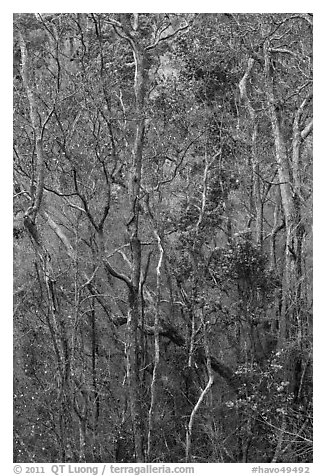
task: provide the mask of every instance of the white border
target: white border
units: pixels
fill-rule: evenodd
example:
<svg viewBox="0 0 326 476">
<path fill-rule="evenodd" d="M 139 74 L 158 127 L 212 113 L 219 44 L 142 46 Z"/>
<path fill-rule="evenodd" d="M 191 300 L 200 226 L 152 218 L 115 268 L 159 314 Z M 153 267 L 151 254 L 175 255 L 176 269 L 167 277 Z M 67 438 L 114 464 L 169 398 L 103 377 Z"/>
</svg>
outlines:
<svg viewBox="0 0 326 476">
<path fill-rule="evenodd" d="M 326 423 L 325 418 L 326 374 L 325 370 L 326 356 L 325 348 L 326 342 L 326 305 L 322 302 L 326 292 L 325 242 L 326 238 L 326 230 L 324 225 L 326 218 L 325 208 L 326 204 L 325 190 L 326 170 L 325 144 L 326 106 L 325 101 L 326 73 L 324 66 L 326 41 L 325 35 L 326 25 L 325 9 L 320 1 L 274 1 L 270 3 L 229 1 L 224 4 L 217 1 L 205 2 L 167 1 L 156 4 L 152 1 L 140 2 L 76 2 L 58 0 L 51 5 L 39 1 L 25 2 L 15 1 L 8 5 L 3 5 L 0 38 L 2 50 L 1 73 L 1 159 L 2 163 L 0 188 L 1 262 L 0 283 L 2 320 L 0 353 L 2 390 L 1 394 L 1 428 L 2 436 L 0 448 L 0 465 L 2 475 L 12 474 L 12 316 L 12 166 L 12 13 L 17 12 L 53 11 L 58 12 L 90 11 L 99 12 L 105 11 L 118 12 L 138 11 L 143 12 L 197 12 L 218 13 L 223 11 L 245 13 L 282 12 L 307 12 L 314 13 L 314 55 L 315 59 L 314 76 L 314 197 L 314 258 L 314 308 L 314 413 L 315 419 L 314 430 L 314 462 L 310 473 L 316 475 L 325 475 L 325 437 Z M 251 474 L 251 464 L 222 465 L 213 463 L 206 465 L 196 465 L 196 474 Z"/>
</svg>

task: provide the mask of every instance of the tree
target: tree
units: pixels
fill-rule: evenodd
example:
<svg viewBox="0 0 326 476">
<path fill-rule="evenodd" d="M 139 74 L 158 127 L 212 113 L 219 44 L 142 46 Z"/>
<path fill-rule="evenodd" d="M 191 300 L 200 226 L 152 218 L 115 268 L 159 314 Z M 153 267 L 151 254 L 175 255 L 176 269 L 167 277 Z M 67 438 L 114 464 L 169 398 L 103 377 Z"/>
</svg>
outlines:
<svg viewBox="0 0 326 476">
<path fill-rule="evenodd" d="M 300 14 L 16 14 L 14 20 L 14 130 L 15 362 L 15 460 L 122 462 L 181 461 L 311 461 L 311 292 L 308 275 L 311 267 L 310 226 L 312 102 L 311 92 L 311 16 Z"/>
</svg>

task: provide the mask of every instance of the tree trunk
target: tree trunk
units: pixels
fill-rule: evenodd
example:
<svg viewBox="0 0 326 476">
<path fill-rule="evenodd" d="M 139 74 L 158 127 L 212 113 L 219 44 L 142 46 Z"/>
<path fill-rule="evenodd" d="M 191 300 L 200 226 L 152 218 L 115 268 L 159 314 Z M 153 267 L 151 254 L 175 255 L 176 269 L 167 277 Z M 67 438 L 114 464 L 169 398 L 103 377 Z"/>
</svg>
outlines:
<svg viewBox="0 0 326 476">
<path fill-rule="evenodd" d="M 59 420 L 61 453 L 62 461 L 69 460 L 71 453 L 67 428 L 71 428 L 72 408 L 70 380 L 70 366 L 71 362 L 65 323 L 61 314 L 56 293 L 56 283 L 51 263 L 51 256 L 42 240 L 37 227 L 37 218 L 40 212 L 44 192 L 45 160 L 43 148 L 43 136 L 46 124 L 54 112 L 54 106 L 42 124 L 40 119 L 41 115 L 38 106 L 35 93 L 30 78 L 28 49 L 22 31 L 19 31 L 19 42 L 21 54 L 21 72 L 29 106 L 29 114 L 33 129 L 36 157 L 36 167 L 32 174 L 31 193 L 31 204 L 25 212 L 24 224 L 40 260 L 47 292 L 49 311 L 47 321 L 53 342 L 58 365 L 59 380 L 58 399 L 60 407 Z"/>
<path fill-rule="evenodd" d="M 154 330 L 154 347 L 155 351 L 154 360 L 154 366 L 151 387 L 151 402 L 149 411 L 148 426 L 147 455 L 147 461 L 150 462 L 153 443 L 154 418 L 157 396 L 157 382 L 158 370 L 160 359 L 160 343 L 159 326 L 160 310 L 161 288 L 161 270 L 164 251 L 162 245 L 162 241 L 158 231 L 155 228 L 155 233 L 158 244 L 159 258 L 156 270 L 156 298 Z"/>
<path fill-rule="evenodd" d="M 252 130 L 251 133 L 251 159 L 253 191 L 255 222 L 255 242 L 260 247 L 262 246 L 263 234 L 263 204 L 260 187 L 259 164 L 257 150 L 257 144 L 258 124 L 256 114 L 256 112 L 253 107 L 248 96 L 247 89 L 247 80 L 251 72 L 254 65 L 254 59 L 250 57 L 246 71 L 239 84 L 241 98 L 243 99 L 250 118 Z"/>
<path fill-rule="evenodd" d="M 285 263 L 283 284 L 282 297 L 282 307 L 279 325 L 278 347 L 280 350 L 284 346 L 289 330 L 292 311 L 290 311 L 291 304 L 293 297 L 293 287 L 295 284 L 295 263 L 296 259 L 294 247 L 296 232 L 296 213 L 292 182 L 293 178 L 291 171 L 286 145 L 283 133 L 281 129 L 280 119 L 277 114 L 273 80 L 271 74 L 270 55 L 268 41 L 264 46 L 265 74 L 265 90 L 268 107 L 269 116 L 271 123 L 275 149 L 276 160 L 278 167 L 278 175 L 282 205 L 285 219 L 286 237 Z"/>
</svg>

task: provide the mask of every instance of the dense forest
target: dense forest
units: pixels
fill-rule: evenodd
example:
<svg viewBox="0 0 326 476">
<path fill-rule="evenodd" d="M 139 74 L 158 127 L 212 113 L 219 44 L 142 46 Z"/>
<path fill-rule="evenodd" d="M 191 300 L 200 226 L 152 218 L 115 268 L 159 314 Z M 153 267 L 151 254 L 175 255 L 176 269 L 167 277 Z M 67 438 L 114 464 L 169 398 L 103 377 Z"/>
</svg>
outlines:
<svg viewBox="0 0 326 476">
<path fill-rule="evenodd" d="M 312 462 L 312 14 L 108 14 L 14 14 L 13 88 L 14 98 L 13 178 L 14 310 L 14 462 L 195 462 L 199 463 Z"/>
</svg>

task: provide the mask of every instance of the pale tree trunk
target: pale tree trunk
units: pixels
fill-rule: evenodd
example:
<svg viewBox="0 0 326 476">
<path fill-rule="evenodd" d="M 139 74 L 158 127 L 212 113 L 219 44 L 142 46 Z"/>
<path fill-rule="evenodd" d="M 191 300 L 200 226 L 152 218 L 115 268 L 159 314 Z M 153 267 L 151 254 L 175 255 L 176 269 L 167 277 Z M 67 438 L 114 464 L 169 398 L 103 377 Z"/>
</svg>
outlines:
<svg viewBox="0 0 326 476">
<path fill-rule="evenodd" d="M 312 93 L 308 93 L 306 97 L 299 106 L 295 113 L 293 124 L 292 149 L 293 179 L 294 224 L 295 231 L 291 245 L 293 258 L 295 258 L 295 278 L 297 283 L 294 295 L 296 305 L 295 310 L 298 330 L 297 337 L 299 342 L 302 338 L 305 331 L 302 316 L 302 312 L 306 307 L 303 289 L 303 281 L 304 277 L 303 268 L 303 244 L 305 233 L 305 229 L 302 218 L 301 209 L 305 199 L 302 196 L 301 185 L 302 181 L 301 176 L 301 147 L 302 143 L 311 132 L 313 123 L 311 119 L 306 127 L 301 128 L 300 123 L 304 110 L 312 99 Z"/>
<path fill-rule="evenodd" d="M 301 130 L 300 121 L 305 108 L 312 98 L 312 93 L 308 94 L 296 111 L 293 123 L 292 148 L 292 164 L 289 159 L 285 140 L 281 125 L 281 120 L 277 113 L 273 79 L 271 71 L 271 60 L 268 41 L 264 45 L 264 55 L 265 91 L 274 140 L 281 198 L 285 221 L 286 235 L 286 244 L 282 307 L 278 347 L 282 348 L 288 333 L 291 320 L 296 326 L 296 338 L 300 341 L 302 337 L 302 324 L 301 320 L 302 304 L 302 291 L 301 293 L 303 275 L 302 268 L 302 247 L 305 231 L 301 214 L 302 197 L 301 192 L 300 161 L 300 150 L 302 142 L 312 132 L 312 120 Z"/>
<path fill-rule="evenodd" d="M 206 364 L 208 375 L 208 380 L 206 385 L 199 397 L 191 413 L 189 421 L 187 428 L 186 437 L 186 463 L 191 462 L 192 458 L 192 452 L 191 454 L 192 446 L 192 436 L 195 417 L 201 405 L 213 384 L 214 382 L 214 376 L 212 368 L 210 353 L 205 320 L 203 309 L 201 309 L 201 323 L 203 327 L 204 341 Z"/>
<path fill-rule="evenodd" d="M 129 389 L 129 399 L 134 441 L 134 454 L 136 462 L 144 462 L 144 418 L 142 404 L 142 396 L 140 375 L 141 361 L 141 346 L 138 329 L 142 321 L 143 311 L 142 286 L 142 254 L 139 225 L 141 209 L 140 205 L 144 139 L 145 139 L 145 106 L 148 90 L 149 50 L 154 49 L 159 42 L 171 37 L 188 28 L 187 24 L 175 30 L 172 34 L 162 37 L 166 28 L 163 28 L 159 34 L 154 34 L 153 43 L 145 47 L 143 43 L 144 39 L 141 31 L 138 27 L 139 14 L 133 14 L 133 23 L 122 13 L 119 21 L 112 17 L 108 18 L 108 24 L 112 26 L 116 34 L 130 45 L 134 58 L 135 75 L 134 79 L 135 117 L 134 121 L 135 129 L 131 158 L 129 166 L 129 188 L 128 186 L 130 218 L 127 224 L 131 256 L 130 262 L 131 272 L 130 278 L 115 270 L 104 257 L 103 221 L 97 228 L 100 240 L 100 246 L 105 269 L 110 275 L 124 281 L 128 288 L 128 302 L 129 306 L 127 324 L 128 335 L 127 342 L 127 369 Z M 124 111 L 122 96 L 120 100 Z"/>
<path fill-rule="evenodd" d="M 134 142 L 132 166 L 130 173 L 130 187 L 129 194 L 131 211 L 132 215 L 128 225 L 128 230 L 130 239 L 132 270 L 131 275 L 132 287 L 129 292 L 129 300 L 130 310 L 128 319 L 129 354 L 128 354 L 130 369 L 130 397 L 131 411 L 134 429 L 134 439 L 136 462 L 144 462 L 143 438 L 142 411 L 139 371 L 140 367 L 140 349 L 138 331 L 138 326 L 140 322 L 142 313 L 141 308 L 142 301 L 141 296 L 141 255 L 142 253 L 139 232 L 140 198 L 140 187 L 142 172 L 142 159 L 144 138 L 145 124 L 144 106 L 146 73 L 144 66 L 145 57 L 140 45 L 134 42 L 133 48 L 135 63 L 135 81 L 134 85 L 136 104 L 136 130 Z"/>
<path fill-rule="evenodd" d="M 285 227 L 284 219 L 280 221 L 281 209 L 281 200 L 279 188 L 276 188 L 274 192 L 273 198 L 275 202 L 273 217 L 273 227 L 271 231 L 270 238 L 270 250 L 269 267 L 270 271 L 274 273 L 280 284 L 282 281 L 283 271 L 283 263 L 279 264 L 277 261 L 276 246 L 276 242 L 278 233 L 282 231 Z M 277 336 L 277 324 L 280 320 L 281 311 L 282 307 L 282 291 L 279 285 L 276 290 L 275 297 L 274 305 L 275 311 L 274 318 L 271 324 L 271 329 L 273 336 L 273 341 L 275 336 Z"/>
<path fill-rule="evenodd" d="M 259 167 L 259 163 L 257 151 L 257 144 L 258 124 L 256 112 L 252 105 L 248 96 L 247 87 L 247 81 L 254 65 L 254 59 L 250 58 L 248 62 L 247 68 L 239 84 L 240 93 L 241 97 L 244 101 L 247 110 L 249 114 L 252 129 L 251 136 L 251 163 L 252 169 L 253 191 L 255 214 L 255 242 L 260 247 L 262 246 L 263 234 L 263 204 L 260 187 Z"/>
<path fill-rule="evenodd" d="M 285 262 L 282 299 L 282 309 L 279 327 L 279 331 L 278 348 L 283 348 L 290 327 L 290 323 L 293 319 L 297 320 L 295 306 L 297 299 L 297 283 L 301 278 L 301 267 L 300 263 L 301 257 L 302 230 L 301 223 L 299 200 L 295 188 L 293 171 L 290 164 L 284 136 L 281 127 L 281 122 L 277 112 L 274 90 L 273 78 L 271 74 L 271 62 L 268 41 L 264 44 L 265 78 L 265 90 L 268 108 L 269 117 L 271 122 L 272 132 L 274 140 L 276 160 L 278 167 L 278 178 L 279 176 L 281 198 L 285 221 L 286 233 L 286 241 Z M 300 334 L 300 326 L 298 331 Z"/>
<path fill-rule="evenodd" d="M 159 255 L 158 263 L 156 269 L 156 303 L 155 310 L 154 333 L 154 364 L 151 388 L 151 402 L 149 411 L 148 426 L 147 453 L 146 458 L 148 462 L 151 460 L 151 454 L 153 443 L 152 438 L 153 440 L 154 421 L 155 409 L 157 398 L 157 382 L 158 370 L 160 359 L 160 346 L 159 325 L 160 311 L 161 289 L 161 271 L 164 251 L 162 245 L 162 241 L 158 231 L 155 228 L 155 233 L 158 245 Z"/>
<path fill-rule="evenodd" d="M 195 347 L 195 334 L 196 336 L 195 322 L 196 314 L 200 315 L 200 323 L 203 328 L 204 346 L 205 350 L 206 364 L 208 375 L 208 380 L 206 386 L 199 397 L 191 413 L 186 431 L 186 463 L 191 462 L 192 458 L 191 449 L 192 451 L 192 437 L 194 421 L 196 414 L 214 382 L 214 378 L 213 373 L 207 335 L 203 304 L 197 313 L 195 308 L 192 309 L 192 327 L 188 366 L 189 370 L 192 367 Z M 199 284 L 198 273 L 196 274 L 198 266 L 196 243 L 205 213 L 206 209 L 209 172 L 210 167 L 214 161 L 214 157 L 209 163 L 206 151 L 205 150 L 204 162 L 205 164 L 202 185 L 202 191 L 200 211 L 195 230 L 195 237 L 191 256 L 195 278 L 193 284 L 193 291 L 192 302 L 196 302 L 199 289 Z"/>
<path fill-rule="evenodd" d="M 18 35 L 21 54 L 21 73 L 29 107 L 29 114 L 33 131 L 36 156 L 36 167 L 32 174 L 31 193 L 31 204 L 26 211 L 24 217 L 24 223 L 40 260 L 47 292 L 49 311 L 47 322 L 52 339 L 58 366 L 59 379 L 58 398 L 61 407 L 59 416 L 60 442 L 60 457 L 63 462 L 72 459 L 72 452 L 69 440 L 69 429 L 72 425 L 72 407 L 70 382 L 71 364 L 66 325 L 60 310 L 56 292 L 56 283 L 51 264 L 51 257 L 42 239 L 37 226 L 37 217 L 43 213 L 43 204 L 45 169 L 45 159 L 43 147 L 43 141 L 47 123 L 51 118 L 55 108 L 55 103 L 48 113 L 45 120 L 41 122 L 42 112 L 45 117 L 45 112 L 39 107 L 34 90 L 34 85 L 30 78 L 31 72 L 29 55 L 23 32 L 19 30 Z"/>
<path fill-rule="evenodd" d="M 207 155 L 207 151 L 205 149 L 204 162 L 204 170 L 202 182 L 201 204 L 198 219 L 196 223 L 194 240 L 190 257 L 193 269 L 192 288 L 192 293 L 190 301 L 191 313 L 191 324 L 189 348 L 188 361 L 188 369 L 192 369 L 195 349 L 195 341 L 197 329 L 196 328 L 197 314 L 196 305 L 193 303 L 196 303 L 198 296 L 199 288 L 198 261 L 198 252 L 196 248 L 199 245 L 198 240 L 200 228 L 205 214 L 207 201 L 207 195 L 209 172 L 210 166 L 212 165 L 214 158 L 209 163 Z"/>
<path fill-rule="evenodd" d="M 118 35 L 129 43 L 133 51 L 135 67 L 134 89 L 135 99 L 135 133 L 129 177 L 129 189 L 130 219 L 127 225 L 129 237 L 131 254 L 131 275 L 129 289 L 129 306 L 127 326 L 128 330 L 127 363 L 129 378 L 129 392 L 130 408 L 133 427 L 135 454 L 136 462 L 144 462 L 144 448 L 143 441 L 144 437 L 142 411 L 140 380 L 139 374 L 140 368 L 140 349 L 138 329 L 142 314 L 141 307 L 142 303 L 141 294 L 141 245 L 139 233 L 140 203 L 140 189 L 142 174 L 142 166 L 145 125 L 145 98 L 147 91 L 146 51 L 141 44 L 141 34 L 138 30 L 138 15 L 134 13 L 134 23 L 132 31 L 124 24 L 113 19 L 108 20 Z"/>
</svg>

